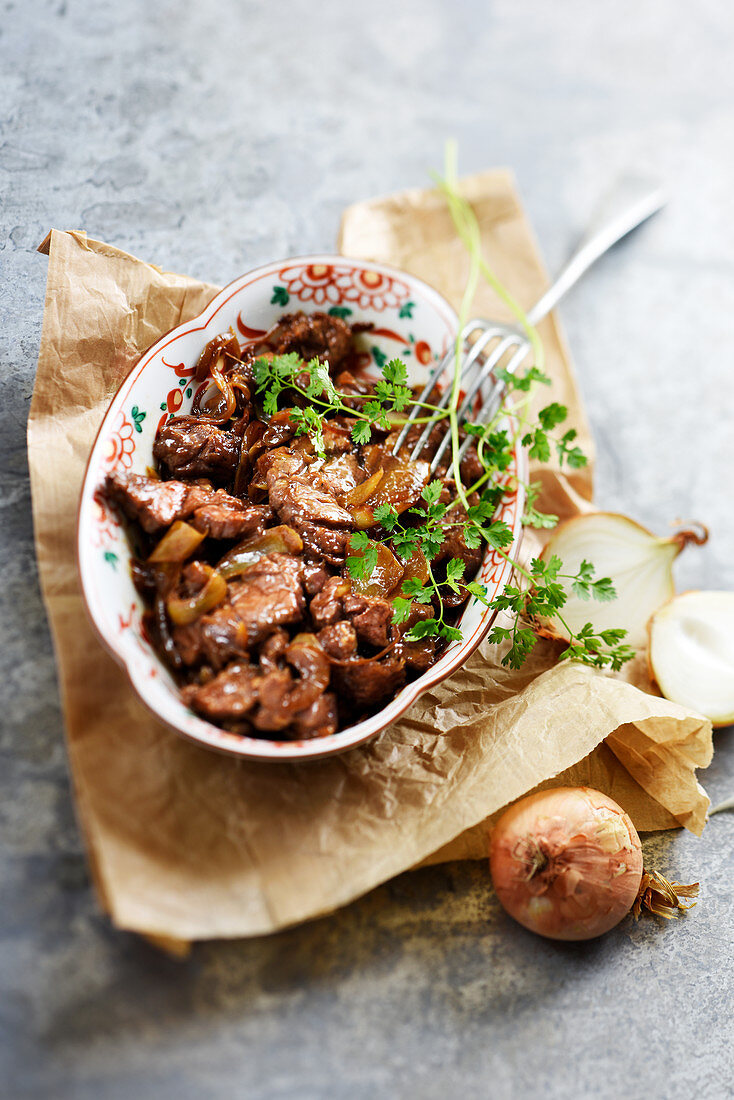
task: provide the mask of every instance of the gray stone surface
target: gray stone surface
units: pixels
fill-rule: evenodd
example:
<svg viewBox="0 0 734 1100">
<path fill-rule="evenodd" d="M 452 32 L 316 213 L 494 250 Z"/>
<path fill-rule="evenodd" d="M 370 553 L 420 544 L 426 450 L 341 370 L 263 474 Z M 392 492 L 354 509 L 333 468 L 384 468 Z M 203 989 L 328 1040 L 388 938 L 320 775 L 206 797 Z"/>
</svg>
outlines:
<svg viewBox="0 0 734 1100">
<path fill-rule="evenodd" d="M 661 174 L 672 190 L 669 210 L 615 252 L 561 308 L 599 445 L 598 499 L 664 532 L 675 517 L 697 517 L 711 525 L 712 542 L 679 562 L 682 586 L 734 587 L 733 437 L 734 433 L 734 18 L 729 0 L 543 4 L 539 0 L 282 3 L 4 0 L 0 5 L 0 355 L 3 383 L 0 488 L 1 867 L 0 956 L 3 1097 L 35 1098 L 401 1097 L 730 1096 L 732 1087 L 732 816 L 714 817 L 701 840 L 682 834 L 647 839 L 645 849 L 663 871 L 704 883 L 700 907 L 676 927 L 625 924 L 598 943 L 563 947 L 532 938 L 501 914 L 480 865 L 453 865 L 404 876 L 328 919 L 262 941 L 198 946 L 188 962 L 174 962 L 108 925 L 94 903 L 71 804 L 53 659 L 34 572 L 24 429 L 40 334 L 46 263 L 34 250 L 50 226 L 81 228 L 168 268 L 223 282 L 272 257 L 332 247 L 340 209 L 353 200 L 424 182 L 448 134 L 460 141 L 462 171 L 512 164 L 551 269 L 559 264 L 605 182 L 633 163 Z M 715 762 L 704 779 L 715 801 L 734 794 L 732 730 L 718 732 Z"/>
</svg>

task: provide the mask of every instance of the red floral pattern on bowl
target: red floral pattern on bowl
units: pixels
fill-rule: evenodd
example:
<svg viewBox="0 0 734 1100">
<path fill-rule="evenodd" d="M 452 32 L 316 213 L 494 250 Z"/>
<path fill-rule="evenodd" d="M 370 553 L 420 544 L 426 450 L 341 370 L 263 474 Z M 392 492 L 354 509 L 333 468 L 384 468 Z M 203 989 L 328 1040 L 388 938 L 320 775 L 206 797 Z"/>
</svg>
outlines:
<svg viewBox="0 0 734 1100">
<path fill-rule="evenodd" d="M 134 428 L 133 423 L 126 418 L 124 413 L 121 409 L 118 414 L 114 428 L 107 437 L 107 446 L 106 461 L 109 468 L 121 466 L 127 470 L 132 469 L 135 447 Z"/>
<path fill-rule="evenodd" d="M 391 356 L 404 357 L 412 383 L 424 381 L 427 366 L 451 346 L 458 321 L 453 310 L 437 292 L 417 278 L 384 265 L 332 256 L 313 256 L 270 264 L 243 275 L 220 292 L 201 315 L 167 334 L 146 353 L 124 381 L 105 416 L 89 460 L 80 503 L 78 534 L 78 557 L 82 588 L 90 618 L 105 645 L 122 665 L 143 702 L 176 732 L 202 745 L 243 758 L 278 761 L 310 759 L 354 748 L 396 720 L 419 695 L 452 673 L 478 645 L 491 623 L 492 613 L 472 597 L 461 616 L 462 641 L 451 643 L 434 666 L 406 687 L 376 715 L 329 737 L 310 741 L 279 742 L 233 735 L 199 718 L 182 703 L 175 682 L 146 639 L 141 623 L 142 603 L 132 583 L 128 564 L 132 553 L 127 528 L 98 494 L 106 473 L 114 466 L 143 473 L 152 462 L 152 445 L 159 426 L 170 416 L 189 410 L 195 393 L 193 383 L 194 365 L 206 342 L 231 327 L 248 342 L 269 329 L 284 311 L 329 309 L 353 322 L 371 322 L 372 330 L 362 336 L 362 360 L 379 366 Z M 513 530 L 512 557 L 519 546 L 524 496 L 513 475 L 525 476 L 525 456 L 518 444 L 511 467 L 505 473 L 506 490 L 498 514 Z M 492 598 L 510 578 L 511 564 L 496 551 L 488 550 L 478 575 Z"/>
<path fill-rule="evenodd" d="M 300 261 L 283 267 L 279 272 L 279 278 L 288 300 L 294 297 L 299 303 L 311 302 L 319 306 L 337 306 L 344 303 L 353 304 L 358 308 L 379 311 L 398 309 L 410 298 L 410 286 L 405 280 L 383 270 L 345 263 L 312 263 L 304 266 Z"/>
</svg>

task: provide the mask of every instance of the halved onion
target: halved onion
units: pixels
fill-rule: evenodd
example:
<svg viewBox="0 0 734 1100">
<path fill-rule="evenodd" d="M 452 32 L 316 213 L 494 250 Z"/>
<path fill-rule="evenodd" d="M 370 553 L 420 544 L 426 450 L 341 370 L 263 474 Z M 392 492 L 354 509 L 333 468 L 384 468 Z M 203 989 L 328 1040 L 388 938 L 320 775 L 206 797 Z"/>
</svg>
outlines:
<svg viewBox="0 0 734 1100">
<path fill-rule="evenodd" d="M 560 524 L 553 532 L 542 554 L 545 561 L 555 554 L 562 560 L 564 574 L 575 574 L 583 560 L 593 564 L 595 580 L 610 576 L 617 594 L 615 600 L 605 603 L 582 599 L 570 590 L 561 614 L 570 629 L 577 633 L 588 621 L 592 623 L 596 632 L 615 627 L 626 628 L 625 643 L 644 648 L 647 638 L 647 624 L 652 614 L 675 594 L 671 563 L 689 542 L 703 544 L 709 535 L 703 527 L 682 530 L 668 537 L 657 537 L 636 522 L 621 514 L 599 512 L 577 516 Z M 547 633 L 568 640 L 569 635 L 561 623 L 554 619 L 544 624 Z"/>
<path fill-rule="evenodd" d="M 676 597 L 659 609 L 652 617 L 649 627 L 649 660 L 651 671 L 665 697 L 698 712 L 711 720 L 714 725 L 726 725 L 734 722 L 734 592 L 719 592 L 690 591 Z"/>
</svg>

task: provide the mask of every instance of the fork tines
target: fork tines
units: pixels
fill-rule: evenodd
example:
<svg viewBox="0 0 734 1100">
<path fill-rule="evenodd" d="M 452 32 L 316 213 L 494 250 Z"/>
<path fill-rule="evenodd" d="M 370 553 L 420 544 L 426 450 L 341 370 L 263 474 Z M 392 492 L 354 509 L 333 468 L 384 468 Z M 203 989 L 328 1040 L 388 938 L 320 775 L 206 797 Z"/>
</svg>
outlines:
<svg viewBox="0 0 734 1100">
<path fill-rule="evenodd" d="M 494 370 L 505 360 L 504 367 L 510 373 L 514 373 L 528 354 L 530 345 L 525 333 L 509 325 L 474 319 L 465 326 L 461 334 L 461 343 L 465 350 L 461 366 L 461 386 L 464 394 L 457 411 L 460 424 L 469 415 L 481 390 L 481 405 L 472 415 L 472 423 L 486 424 L 499 408 L 506 385 L 502 379 L 495 378 L 489 390 L 485 384 L 490 382 Z M 395 456 L 403 445 L 416 418 L 421 415 L 421 403 L 426 401 L 445 372 L 450 371 L 452 377 L 455 350 L 453 346 L 433 369 L 423 389 L 408 414 L 408 419 L 398 435 L 392 450 Z M 426 424 L 410 454 L 412 460 L 419 458 L 437 421 L 431 418 Z M 434 473 L 450 442 L 450 432 L 447 431 L 433 456 L 430 469 Z M 447 384 L 434 404 L 440 409 L 445 409 L 450 401 L 452 386 Z M 459 452 L 459 461 L 470 445 L 472 437 L 468 436 L 463 442 Z"/>
</svg>

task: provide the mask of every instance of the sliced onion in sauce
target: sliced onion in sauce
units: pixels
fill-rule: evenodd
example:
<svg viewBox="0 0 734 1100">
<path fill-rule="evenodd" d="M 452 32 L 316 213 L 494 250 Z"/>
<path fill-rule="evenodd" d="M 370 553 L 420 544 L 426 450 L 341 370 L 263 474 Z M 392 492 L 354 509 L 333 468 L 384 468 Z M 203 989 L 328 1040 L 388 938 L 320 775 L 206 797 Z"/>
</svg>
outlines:
<svg viewBox="0 0 734 1100">
<path fill-rule="evenodd" d="M 195 372 L 195 382 L 201 383 L 212 370 L 212 365 L 226 354 L 235 359 L 239 359 L 241 355 L 241 348 L 235 336 L 231 334 L 223 333 L 207 343 L 197 362 Z"/>
<path fill-rule="evenodd" d="M 362 505 L 372 494 L 376 489 L 384 474 L 384 470 L 381 466 L 369 477 L 363 482 L 355 487 L 347 493 L 344 499 L 344 503 L 347 508 L 355 506 Z"/>
<path fill-rule="evenodd" d="M 384 476 L 380 480 L 375 490 L 362 505 L 354 509 L 355 524 L 362 529 L 375 525 L 374 508 L 386 503 L 400 513 L 417 504 L 430 476 L 429 464 L 422 460 L 414 461 L 402 456 L 387 456 L 383 461 Z"/>
<path fill-rule="evenodd" d="M 299 554 L 303 548 L 303 543 L 299 534 L 293 528 L 283 525 L 269 528 L 261 535 L 254 536 L 238 544 L 221 559 L 217 566 L 217 571 L 226 579 L 241 574 L 266 555 L 277 553 Z"/>
<path fill-rule="evenodd" d="M 416 578 L 420 581 L 422 585 L 425 585 L 429 576 L 429 571 L 427 559 L 420 549 L 416 549 L 411 557 L 405 563 L 403 575 L 400 582 L 400 588 L 402 588 L 402 584 L 409 579 Z M 400 594 L 399 590 L 391 592 L 391 595 L 396 596 Z"/>
<path fill-rule="evenodd" d="M 212 423 L 221 424 L 232 418 L 236 411 L 237 405 L 237 400 L 235 392 L 230 382 L 222 373 L 225 363 L 225 356 L 221 351 L 209 367 L 212 382 L 224 400 L 223 406 L 221 401 L 212 407 L 211 402 L 204 403 L 211 392 L 211 386 L 195 397 L 192 407 L 192 413 L 197 416 L 200 412 Z M 196 380 L 203 380 L 205 375 L 199 378 L 199 368 L 203 360 L 203 354 L 197 366 Z"/>
<path fill-rule="evenodd" d="M 234 494 L 242 497 L 246 491 L 245 478 L 252 468 L 255 460 L 261 450 L 260 441 L 265 431 L 265 425 L 257 419 L 249 422 L 243 431 L 239 462 L 234 481 Z"/>
<path fill-rule="evenodd" d="M 388 547 L 382 543 L 377 543 L 377 563 L 370 577 L 366 579 L 352 578 L 351 583 L 353 592 L 359 595 L 370 596 L 386 596 L 402 583 L 404 572 L 404 567 Z M 359 552 L 354 556 L 360 556 Z"/>
<path fill-rule="evenodd" d="M 222 575 L 206 564 L 201 563 L 202 567 L 208 574 L 207 579 L 203 587 L 195 596 L 188 598 L 170 596 L 166 602 L 166 609 L 171 620 L 176 625 L 187 625 L 197 620 L 201 615 L 217 606 L 224 600 L 227 590 L 226 581 Z"/>
<path fill-rule="evenodd" d="M 153 563 L 172 562 L 181 562 L 185 560 L 196 550 L 206 536 L 184 521 L 175 521 L 156 546 L 149 556 L 148 561 Z"/>
</svg>

